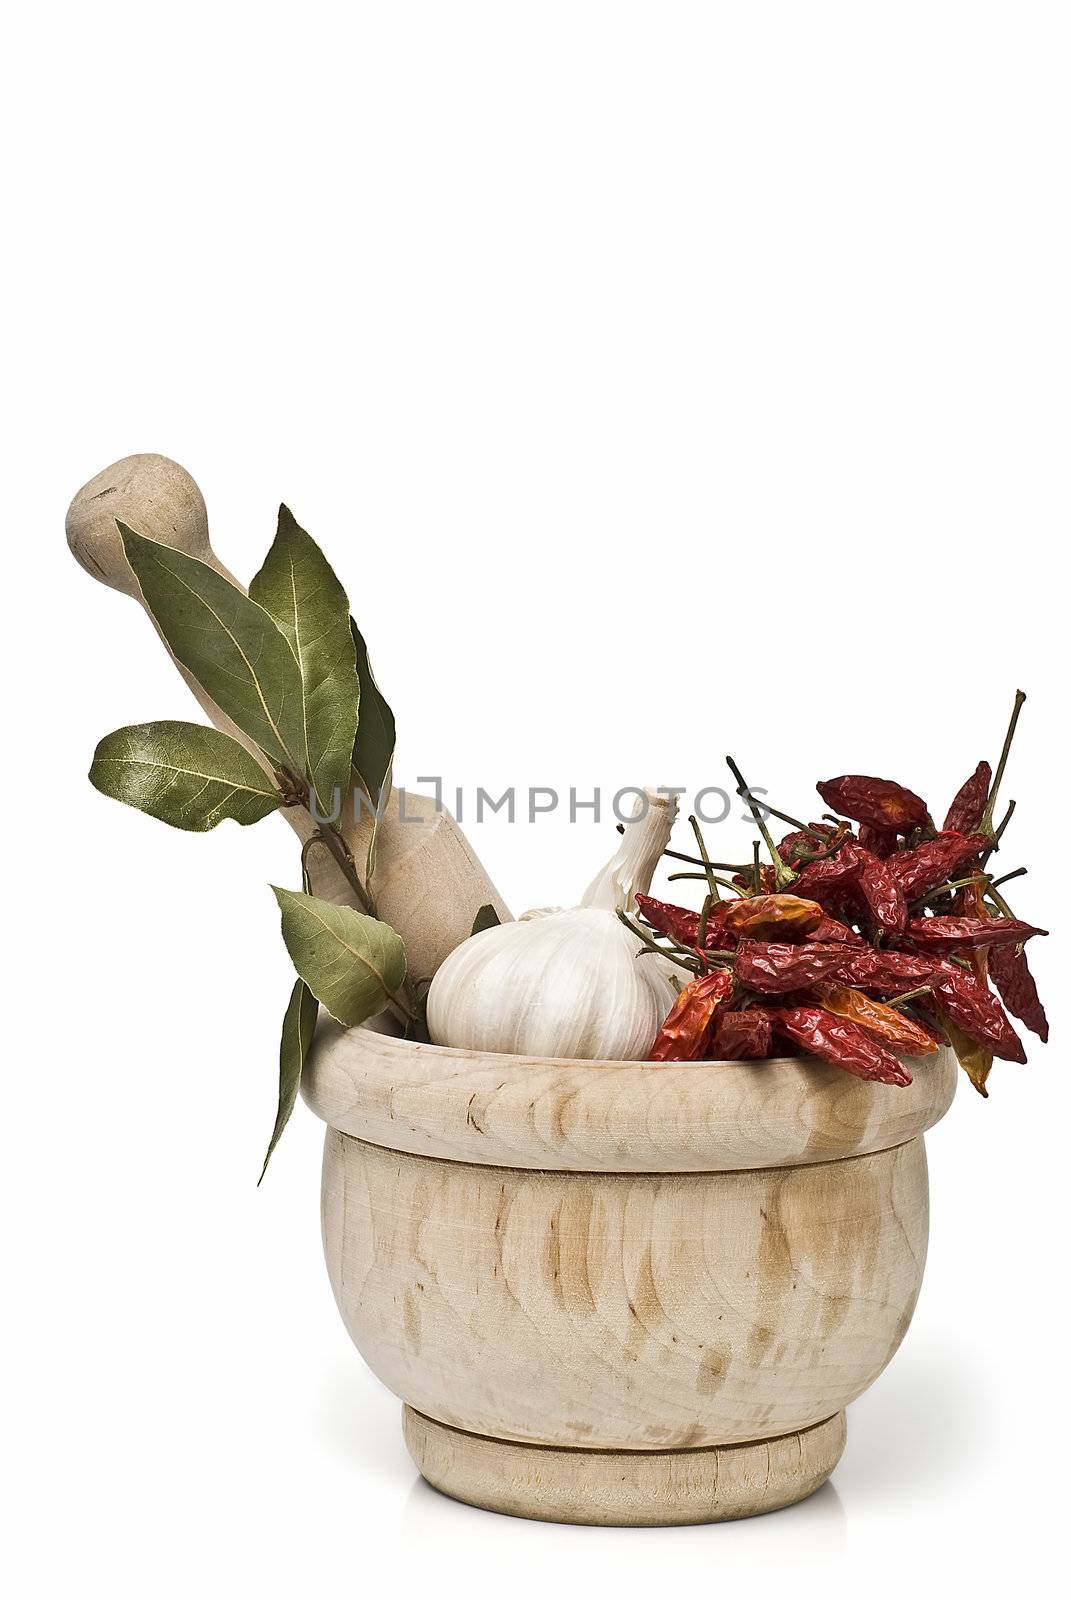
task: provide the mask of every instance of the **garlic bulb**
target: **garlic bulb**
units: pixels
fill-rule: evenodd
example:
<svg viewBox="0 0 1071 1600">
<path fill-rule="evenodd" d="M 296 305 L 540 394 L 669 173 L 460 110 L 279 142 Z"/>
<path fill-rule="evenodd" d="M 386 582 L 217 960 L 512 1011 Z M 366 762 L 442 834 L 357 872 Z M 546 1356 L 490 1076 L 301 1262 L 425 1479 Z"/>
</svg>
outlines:
<svg viewBox="0 0 1071 1600">
<path fill-rule="evenodd" d="M 577 908 L 565 910 L 543 908 L 518 920 L 478 933 L 454 950 L 438 971 L 428 992 L 428 1029 L 434 1043 L 467 1049 L 572 1059 L 643 1060 L 678 993 L 670 964 L 653 954 L 637 959 L 640 943 L 616 913 L 635 909 L 635 894 L 646 892 L 675 820 L 676 800 L 647 790 L 626 827 L 618 852 L 591 884 Z"/>
</svg>

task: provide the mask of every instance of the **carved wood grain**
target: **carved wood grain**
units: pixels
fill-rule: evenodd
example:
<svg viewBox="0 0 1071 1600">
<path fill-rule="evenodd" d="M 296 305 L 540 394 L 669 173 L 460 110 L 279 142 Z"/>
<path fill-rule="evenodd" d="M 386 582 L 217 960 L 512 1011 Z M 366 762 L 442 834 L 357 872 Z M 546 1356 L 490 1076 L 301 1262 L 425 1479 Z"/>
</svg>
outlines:
<svg viewBox="0 0 1071 1600">
<path fill-rule="evenodd" d="M 927 1237 L 926 1161 L 921 1138 L 876 1154 L 835 1162 L 740 1172 L 640 1174 L 537 1172 L 449 1162 L 378 1148 L 330 1129 L 325 1146 L 323 1221 L 328 1271 L 345 1324 L 366 1361 L 388 1387 L 422 1413 L 468 1432 L 539 1444 L 597 1449 L 679 1449 L 772 1437 L 804 1429 L 838 1412 L 873 1381 L 898 1346 L 910 1319 L 922 1277 Z"/>
<path fill-rule="evenodd" d="M 951 1104 L 958 1068 L 949 1049 L 910 1063 L 915 1082 L 907 1088 L 863 1082 L 835 1068 L 797 1057 L 754 1063 L 699 1063 L 651 1065 L 614 1062 L 572 1062 L 474 1052 L 409 1043 L 366 1028 L 344 1031 L 324 1015 L 303 1078 L 303 1096 L 327 1124 L 372 1143 L 448 1159 L 524 1168 L 599 1171 L 706 1171 L 790 1165 L 843 1158 L 905 1142 L 935 1124 Z"/>
</svg>

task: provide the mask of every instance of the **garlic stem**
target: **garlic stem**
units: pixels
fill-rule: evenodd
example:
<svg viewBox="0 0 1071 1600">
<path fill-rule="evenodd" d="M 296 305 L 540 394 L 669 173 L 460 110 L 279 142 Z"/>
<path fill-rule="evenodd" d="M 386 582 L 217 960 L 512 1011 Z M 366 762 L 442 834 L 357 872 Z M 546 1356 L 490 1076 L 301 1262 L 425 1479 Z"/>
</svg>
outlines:
<svg viewBox="0 0 1071 1600">
<path fill-rule="evenodd" d="M 635 909 L 635 894 L 648 892 L 657 865 L 667 846 L 677 814 L 676 796 L 646 788 L 637 799 L 617 852 L 590 884 L 581 901 L 581 907 L 616 912 L 627 912 Z"/>
</svg>

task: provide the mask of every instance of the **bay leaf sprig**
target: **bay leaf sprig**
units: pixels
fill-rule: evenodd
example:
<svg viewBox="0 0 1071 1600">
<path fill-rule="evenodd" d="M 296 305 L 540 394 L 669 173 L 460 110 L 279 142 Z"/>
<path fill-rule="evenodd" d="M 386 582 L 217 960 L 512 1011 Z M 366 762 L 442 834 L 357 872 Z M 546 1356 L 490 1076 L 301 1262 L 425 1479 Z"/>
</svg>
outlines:
<svg viewBox="0 0 1071 1600">
<path fill-rule="evenodd" d="M 405 944 L 389 925 L 346 906 L 337 905 L 314 896 L 272 886 L 281 913 L 283 938 L 297 972 L 333 1017 L 345 1027 L 355 1027 L 388 1008 L 403 1004 L 398 997 L 406 976 Z"/>
<path fill-rule="evenodd" d="M 394 715 L 379 689 L 370 667 L 367 646 L 355 622 L 350 618 L 350 629 L 355 651 L 356 670 L 360 685 L 361 709 L 352 751 L 352 765 L 373 805 L 379 807 L 383 789 L 388 782 L 393 759 L 396 733 Z"/>
<path fill-rule="evenodd" d="M 297 978 L 284 1017 L 280 1042 L 278 1104 L 275 1122 L 258 1182 L 262 1182 L 272 1155 L 290 1118 L 298 1096 L 302 1071 L 315 1030 L 319 1008 L 317 999 L 302 978 Z"/>
<path fill-rule="evenodd" d="M 143 537 L 119 522 L 125 553 L 141 588 L 147 606 L 172 653 L 234 724 L 279 768 L 305 775 L 301 672 L 292 649 L 271 616 L 236 586 L 203 561 Z"/>
<path fill-rule="evenodd" d="M 349 603 L 344 589 L 318 546 L 284 505 L 280 507 L 276 537 L 261 568 L 250 583 L 249 596 L 271 617 L 289 645 L 297 663 L 301 682 L 300 710 L 301 722 L 299 761 L 316 797 L 321 816 L 332 819 L 348 794 L 359 715 L 360 692 L 355 644 L 349 621 Z"/>
<path fill-rule="evenodd" d="M 121 728 L 98 743 L 88 777 L 98 790 L 175 827 L 203 833 L 227 818 L 247 826 L 270 814 L 282 804 L 282 794 L 250 753 L 233 738 L 213 728 L 187 722 L 166 720 Z"/>
<path fill-rule="evenodd" d="M 394 715 L 378 687 L 369 662 L 367 647 L 358 627 L 351 616 L 350 627 L 355 650 L 356 669 L 360 687 L 360 713 L 352 754 L 353 769 L 374 811 L 365 869 L 370 880 L 374 874 L 379 816 L 390 789 L 396 734 Z"/>
<path fill-rule="evenodd" d="M 313 825 L 302 856 L 303 893 L 276 888 L 284 940 L 299 975 L 285 1012 L 280 1043 L 278 1107 L 264 1169 L 293 1110 L 320 1003 L 348 1028 L 389 1009 L 412 1037 L 424 1034 L 422 1000 L 408 975 L 403 941 L 376 913 L 373 887 L 375 820 L 367 860 L 359 868 L 341 824 L 344 806 L 358 787 L 377 813 L 389 791 L 395 736 L 394 716 L 372 675 L 364 639 L 351 617 L 346 592 L 315 541 L 282 505 L 273 543 L 247 594 L 214 567 L 117 523 L 123 547 L 150 613 L 173 656 L 233 725 L 239 737 L 197 724 L 165 720 L 122 728 L 100 741 L 89 774 L 98 790 L 180 829 L 202 833 L 229 819 L 246 826 L 281 808 L 303 808 Z M 338 905 L 310 894 L 305 855 L 313 843 L 328 849 L 360 909 Z"/>
</svg>

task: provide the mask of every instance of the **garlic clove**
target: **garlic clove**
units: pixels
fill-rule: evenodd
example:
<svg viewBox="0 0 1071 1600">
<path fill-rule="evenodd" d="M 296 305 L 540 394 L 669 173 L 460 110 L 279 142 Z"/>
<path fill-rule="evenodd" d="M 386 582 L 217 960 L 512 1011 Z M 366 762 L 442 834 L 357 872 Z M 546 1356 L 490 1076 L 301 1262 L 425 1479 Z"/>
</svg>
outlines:
<svg viewBox="0 0 1071 1600">
<path fill-rule="evenodd" d="M 630 820 L 626 823 L 621 843 L 615 855 L 592 881 L 581 900 L 581 905 L 615 912 L 635 910 L 635 893 L 647 893 L 657 865 L 668 843 L 677 814 L 677 796 L 652 789 L 645 789 L 637 797 Z"/>
</svg>

